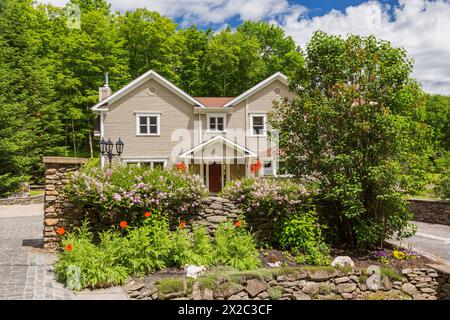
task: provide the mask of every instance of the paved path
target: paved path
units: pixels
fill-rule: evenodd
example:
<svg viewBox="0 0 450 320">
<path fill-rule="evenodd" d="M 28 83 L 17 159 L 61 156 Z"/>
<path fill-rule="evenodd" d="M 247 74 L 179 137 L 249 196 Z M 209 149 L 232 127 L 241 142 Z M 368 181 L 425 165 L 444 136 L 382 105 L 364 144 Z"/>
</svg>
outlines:
<svg viewBox="0 0 450 320">
<path fill-rule="evenodd" d="M 420 253 L 435 259 L 439 262 L 450 266 L 450 226 L 436 224 L 432 224 L 414 221 L 413 223 L 418 226 L 418 231 L 413 237 L 402 240 L 402 246 L 407 247 L 409 243 L 412 245 L 413 249 Z"/>
<path fill-rule="evenodd" d="M 104 299 L 126 299 L 126 295 L 118 287 L 105 290 L 85 291 L 75 294 L 56 281 L 51 267 L 57 257 L 41 249 L 43 229 L 43 209 L 42 204 L 33 204 L 30 205 L 0 206 L 0 300 L 35 299 L 49 299 L 53 300 L 68 299 L 87 299 L 91 300 Z"/>
</svg>

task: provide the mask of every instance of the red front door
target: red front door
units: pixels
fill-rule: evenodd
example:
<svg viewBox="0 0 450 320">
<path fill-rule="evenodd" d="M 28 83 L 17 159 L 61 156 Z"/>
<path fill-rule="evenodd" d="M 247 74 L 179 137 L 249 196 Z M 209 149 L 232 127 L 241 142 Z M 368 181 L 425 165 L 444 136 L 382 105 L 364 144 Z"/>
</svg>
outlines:
<svg viewBox="0 0 450 320">
<path fill-rule="evenodd" d="M 222 187 L 222 171 L 221 164 L 214 163 L 209 165 L 209 190 L 212 192 L 220 192 Z"/>
</svg>

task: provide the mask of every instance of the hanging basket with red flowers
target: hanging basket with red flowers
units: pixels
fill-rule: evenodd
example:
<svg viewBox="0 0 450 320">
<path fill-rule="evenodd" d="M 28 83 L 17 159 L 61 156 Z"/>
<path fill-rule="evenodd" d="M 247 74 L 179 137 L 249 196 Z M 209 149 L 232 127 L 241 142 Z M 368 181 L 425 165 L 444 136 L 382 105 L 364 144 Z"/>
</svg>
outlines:
<svg viewBox="0 0 450 320">
<path fill-rule="evenodd" d="M 262 165 L 261 161 L 259 160 L 260 159 L 256 160 L 256 162 L 250 165 L 250 169 L 251 173 L 254 173 L 259 172 L 260 168 L 261 170 Z"/>
<path fill-rule="evenodd" d="M 181 162 L 180 162 L 176 164 L 176 168 L 178 171 L 185 172 L 187 171 L 187 167 L 185 163 L 183 161 Z"/>
</svg>

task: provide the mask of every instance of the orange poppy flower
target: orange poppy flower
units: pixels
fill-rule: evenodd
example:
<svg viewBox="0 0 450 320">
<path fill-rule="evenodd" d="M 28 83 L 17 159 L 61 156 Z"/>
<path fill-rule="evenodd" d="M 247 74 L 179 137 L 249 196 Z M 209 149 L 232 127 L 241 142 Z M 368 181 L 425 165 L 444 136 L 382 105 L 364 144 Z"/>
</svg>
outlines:
<svg viewBox="0 0 450 320">
<path fill-rule="evenodd" d="M 148 211 L 144 213 L 144 215 L 147 219 L 148 218 L 152 215 L 152 213 Z"/>
<path fill-rule="evenodd" d="M 120 221 L 119 225 L 120 227 L 120 228 L 124 229 L 128 227 L 128 225 L 127 221 Z"/>
<path fill-rule="evenodd" d="M 241 225 L 241 221 L 237 220 L 239 221 L 235 221 L 234 224 L 235 227 L 240 227 Z"/>
<path fill-rule="evenodd" d="M 56 229 L 56 233 L 59 235 L 64 235 L 65 231 L 64 227 L 59 227 Z"/>
<path fill-rule="evenodd" d="M 65 246 L 64 249 L 69 252 L 73 250 L 73 248 L 72 244 L 69 244 Z"/>
<path fill-rule="evenodd" d="M 182 228 L 186 227 L 186 222 L 182 220 L 182 221 L 179 222 L 179 228 L 184 229 Z"/>
</svg>

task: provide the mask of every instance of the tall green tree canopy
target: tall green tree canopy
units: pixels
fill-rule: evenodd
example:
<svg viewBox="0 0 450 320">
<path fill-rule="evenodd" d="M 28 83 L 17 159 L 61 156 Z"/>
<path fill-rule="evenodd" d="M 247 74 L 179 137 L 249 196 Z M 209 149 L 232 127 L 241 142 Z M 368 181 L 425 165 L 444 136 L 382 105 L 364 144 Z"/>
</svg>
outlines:
<svg viewBox="0 0 450 320">
<path fill-rule="evenodd" d="M 280 145 L 286 154 L 286 164 L 290 172 L 298 177 L 315 178 L 321 191 L 321 200 L 331 205 L 333 225 L 347 232 L 337 235 L 341 240 L 360 246 L 382 244 L 384 239 L 398 233 L 399 237 L 411 230 L 408 221 L 411 217 L 402 196 L 418 189 L 424 181 L 430 150 L 428 125 L 424 122 L 425 108 L 425 97 L 419 85 L 411 77 L 413 65 L 403 49 L 393 48 L 390 43 L 372 37 L 350 36 L 346 39 L 316 31 L 308 45 L 305 65 L 298 69 L 290 85 L 298 94 L 298 98 L 278 104 L 271 120 L 274 127 L 280 130 Z"/>
</svg>

